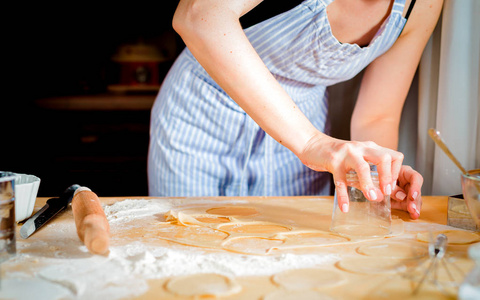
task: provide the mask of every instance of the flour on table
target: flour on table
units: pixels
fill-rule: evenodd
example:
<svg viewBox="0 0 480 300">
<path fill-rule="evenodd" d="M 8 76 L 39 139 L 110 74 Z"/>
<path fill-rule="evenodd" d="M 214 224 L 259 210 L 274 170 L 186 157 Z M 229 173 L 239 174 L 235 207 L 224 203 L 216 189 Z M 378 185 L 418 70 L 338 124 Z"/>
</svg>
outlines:
<svg viewBox="0 0 480 300">
<path fill-rule="evenodd" d="M 46 225 L 49 234 L 45 240 L 23 244 L 21 239 L 17 240 L 18 252 L 16 257 L 2 264 L 2 269 L 14 268 L 18 264 L 30 264 L 33 274 L 6 272 L 6 278 L 2 278 L 2 286 L 8 283 L 8 288 L 1 288 L 0 297 L 17 299 L 30 298 L 41 299 L 27 296 L 29 291 L 36 295 L 45 294 L 50 299 L 117 299 L 140 296 L 148 290 L 148 279 L 162 278 L 189 275 L 200 273 L 212 273 L 230 276 L 272 275 L 285 270 L 296 268 L 308 268 L 336 262 L 340 257 L 335 254 L 304 254 L 300 255 L 288 253 L 272 256 L 254 256 L 225 252 L 217 253 L 207 252 L 201 249 L 181 248 L 171 248 L 147 245 L 140 239 L 124 245 L 118 246 L 112 243 L 108 257 L 104 256 L 91 255 L 76 235 L 74 224 L 51 223 Z M 121 231 L 129 228 L 132 223 L 166 213 L 179 205 L 189 205 L 187 200 L 171 199 L 173 200 L 126 200 L 104 207 L 105 212 L 112 231 Z M 28 251 L 35 248 L 50 250 L 48 256 L 39 256 Z M 32 288 L 28 291 L 19 289 L 24 281 Z M 203 204 L 219 205 L 215 202 L 206 200 Z M 229 204 L 247 202 L 241 201 L 225 201 Z M 196 200 L 195 204 L 203 203 Z"/>
</svg>

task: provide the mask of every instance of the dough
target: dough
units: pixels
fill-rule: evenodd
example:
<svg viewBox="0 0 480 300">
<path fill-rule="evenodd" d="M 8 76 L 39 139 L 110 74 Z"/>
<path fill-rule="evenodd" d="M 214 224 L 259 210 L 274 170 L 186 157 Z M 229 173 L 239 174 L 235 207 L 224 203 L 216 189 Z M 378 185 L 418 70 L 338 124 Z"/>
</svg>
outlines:
<svg viewBox="0 0 480 300">
<path fill-rule="evenodd" d="M 230 222 L 230 219 L 226 217 L 222 217 L 218 216 L 219 217 L 213 216 L 196 216 L 195 219 L 196 219 L 200 222 L 205 223 L 209 223 L 213 224 L 220 223 L 226 223 Z"/>
<path fill-rule="evenodd" d="M 240 217 L 241 216 L 249 216 L 256 215 L 259 213 L 258 212 L 255 208 L 251 207 L 235 206 L 226 206 L 224 207 L 218 207 L 207 209 L 206 212 L 210 214 L 226 216 Z"/>
<path fill-rule="evenodd" d="M 369 226 L 363 224 L 359 225 L 343 225 L 337 226 L 331 230 L 337 233 L 351 238 L 362 239 L 374 238 L 387 236 L 391 234 L 391 229 L 385 228 L 386 227 L 377 226 L 373 225 Z"/>
<path fill-rule="evenodd" d="M 473 261 L 467 258 L 460 258 L 444 257 L 442 261 L 438 261 L 434 267 L 435 271 L 431 270 L 429 274 L 425 277 L 424 282 L 428 284 L 434 284 L 435 281 L 442 286 L 446 288 L 449 287 L 459 286 L 464 281 L 466 274 L 468 274 L 467 270 L 471 270 L 476 265 Z M 433 260 L 429 258 L 423 260 L 416 266 L 409 271 L 406 277 L 411 279 L 415 282 L 419 282 L 430 267 Z"/>
<path fill-rule="evenodd" d="M 153 235 L 158 238 L 182 244 L 190 246 L 213 248 L 217 248 L 221 246 L 221 242 L 229 236 L 229 234 L 209 227 L 191 226 L 179 226 L 177 225 L 163 224 L 157 227 L 155 231 L 148 232 L 145 234 L 145 238 L 149 238 Z"/>
<path fill-rule="evenodd" d="M 389 258 L 396 259 L 411 259 L 423 257 L 428 254 L 428 247 L 422 244 L 409 241 L 399 242 L 386 241 L 373 244 L 363 245 L 356 249 L 358 253 L 368 256 Z"/>
<path fill-rule="evenodd" d="M 235 233 L 246 233 L 250 234 L 255 233 L 262 233 L 260 234 L 266 233 L 273 234 L 281 232 L 289 231 L 290 228 L 281 225 L 266 223 L 260 223 L 253 222 L 249 223 L 234 223 L 222 225 L 217 228 L 228 232 Z"/>
<path fill-rule="evenodd" d="M 182 296 L 199 297 L 216 297 L 229 296 L 240 292 L 242 288 L 236 281 L 235 279 L 219 274 L 211 273 L 200 273 L 196 274 L 176 277 L 168 281 L 165 287 L 170 292 L 176 295 Z"/>
<path fill-rule="evenodd" d="M 231 222 L 233 218 L 207 215 L 192 215 L 186 214 L 182 212 L 177 212 L 171 210 L 164 215 L 165 221 L 171 224 L 188 226 L 191 225 L 197 225 L 201 226 L 205 225 L 205 223 L 209 224 L 226 223 Z"/>
<path fill-rule="evenodd" d="M 271 239 L 259 237 L 237 237 L 233 238 L 230 238 L 223 242 L 223 248 L 230 251 L 247 254 L 265 255 L 269 253 L 273 248 L 276 248 L 284 243 L 282 240 Z"/>
<path fill-rule="evenodd" d="M 288 290 L 304 290 L 328 287 L 332 287 L 340 285 L 346 282 L 345 276 L 337 271 L 333 270 L 309 268 L 307 269 L 294 269 L 285 271 L 272 276 L 273 283 Z"/>
<path fill-rule="evenodd" d="M 417 240 L 424 242 L 429 242 L 427 243 L 433 242 L 439 234 L 444 234 L 447 236 L 447 240 L 448 244 L 469 244 L 480 241 L 480 235 L 473 232 L 460 230 L 446 230 L 442 231 L 428 232 L 417 233 Z"/>
<path fill-rule="evenodd" d="M 406 267 L 401 260 L 382 257 L 367 257 L 363 257 L 345 258 L 336 263 L 336 267 L 342 270 L 355 273 L 366 274 L 394 274 L 405 271 Z"/>
<path fill-rule="evenodd" d="M 333 298 L 329 296 L 318 291 L 313 290 L 295 291 L 288 291 L 278 290 L 268 294 L 261 299 L 266 300 L 333 300 Z"/>
<path fill-rule="evenodd" d="M 282 239 L 286 242 L 278 248 L 282 249 L 295 248 L 300 248 L 315 247 L 335 245 L 346 243 L 350 241 L 347 237 L 345 237 L 328 232 L 314 231 L 292 231 L 276 234 L 274 238 Z"/>
<path fill-rule="evenodd" d="M 459 291 L 451 287 L 447 288 L 443 287 L 444 291 L 440 290 L 438 286 L 424 282 L 415 295 L 412 294 L 417 285 L 409 279 L 397 276 L 395 277 L 385 278 L 384 282 L 373 288 L 363 299 L 364 300 L 380 299 L 391 300 L 408 300 L 412 299 L 421 300 L 448 300 L 457 299 Z"/>
<path fill-rule="evenodd" d="M 165 240 L 189 246 L 217 249 L 245 254 L 264 255 L 271 254 L 274 249 L 280 251 L 290 249 L 299 250 L 311 248 L 344 244 L 362 241 L 366 239 L 357 239 L 353 241 L 347 237 L 328 231 L 328 225 L 326 230 L 308 229 L 297 226 L 293 226 L 291 222 L 287 223 L 263 221 L 256 208 L 252 207 L 233 205 L 209 208 L 196 207 L 180 211 L 169 210 L 164 216 L 165 222 L 156 222 L 160 227 L 154 234 L 145 232 L 144 237 L 155 237 Z M 392 232 L 391 236 L 403 233 L 404 228 L 402 219 L 393 219 L 392 224 Z M 369 240 L 383 239 L 383 237 L 376 237 Z M 234 216 L 243 216 L 243 219 L 238 219 Z"/>
</svg>

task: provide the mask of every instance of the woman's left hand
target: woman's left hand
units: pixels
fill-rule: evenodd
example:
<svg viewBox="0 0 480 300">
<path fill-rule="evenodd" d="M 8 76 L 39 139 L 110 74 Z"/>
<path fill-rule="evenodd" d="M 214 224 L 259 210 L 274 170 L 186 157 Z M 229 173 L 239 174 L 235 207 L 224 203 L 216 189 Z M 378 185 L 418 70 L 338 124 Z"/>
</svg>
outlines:
<svg viewBox="0 0 480 300">
<path fill-rule="evenodd" d="M 422 207 L 421 191 L 421 187 L 423 183 L 423 179 L 422 175 L 413 169 L 409 166 L 403 165 L 400 171 L 396 186 L 394 188 L 391 195 L 391 205 L 392 209 L 397 209 L 407 211 L 412 219 L 418 219 L 420 215 L 421 205 Z"/>
</svg>

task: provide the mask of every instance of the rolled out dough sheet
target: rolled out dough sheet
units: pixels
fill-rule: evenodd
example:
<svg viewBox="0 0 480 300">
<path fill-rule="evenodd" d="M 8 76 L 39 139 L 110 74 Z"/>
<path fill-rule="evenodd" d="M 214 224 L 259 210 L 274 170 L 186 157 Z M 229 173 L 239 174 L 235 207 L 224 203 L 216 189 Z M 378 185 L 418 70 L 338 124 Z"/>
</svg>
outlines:
<svg viewBox="0 0 480 300">
<path fill-rule="evenodd" d="M 210 273 L 200 273 L 196 274 L 176 277 L 168 281 L 165 288 L 174 295 L 196 297 L 194 298 L 211 297 L 221 297 L 230 296 L 240 292 L 242 288 L 235 279 L 220 274 Z"/>
<path fill-rule="evenodd" d="M 302 290 L 317 289 L 327 287 L 329 288 L 343 284 L 346 282 L 346 277 L 340 272 L 333 270 L 314 268 L 309 268 L 307 269 L 294 269 L 285 271 L 272 276 L 272 282 L 275 284 L 288 290 Z"/>
<path fill-rule="evenodd" d="M 363 274 L 394 274 L 405 271 L 406 267 L 402 260 L 387 258 L 383 257 L 370 257 L 365 256 L 361 257 L 346 258 L 341 260 L 336 263 L 336 267 L 342 270 L 349 272 Z"/>
</svg>

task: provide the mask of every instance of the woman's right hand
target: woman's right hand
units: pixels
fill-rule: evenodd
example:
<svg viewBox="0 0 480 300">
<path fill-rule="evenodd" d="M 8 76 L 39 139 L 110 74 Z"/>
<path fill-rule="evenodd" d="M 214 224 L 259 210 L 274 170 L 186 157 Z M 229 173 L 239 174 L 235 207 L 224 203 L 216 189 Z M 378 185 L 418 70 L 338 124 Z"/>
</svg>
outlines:
<svg viewBox="0 0 480 300">
<path fill-rule="evenodd" d="M 373 142 L 367 142 L 347 141 L 333 138 L 319 132 L 310 139 L 303 150 L 298 156 L 305 165 L 316 171 L 329 171 L 333 176 L 339 208 L 344 212 L 348 212 L 349 202 L 348 197 L 346 175 L 348 171 L 355 170 L 359 178 L 360 188 L 367 199 L 371 201 L 379 201 L 383 199 L 383 195 L 390 195 L 396 184 L 403 161 L 404 157 L 402 153 L 380 146 Z M 377 165 L 377 169 L 379 178 L 379 189 L 374 186 L 370 173 L 370 163 Z"/>
</svg>

